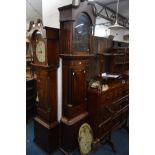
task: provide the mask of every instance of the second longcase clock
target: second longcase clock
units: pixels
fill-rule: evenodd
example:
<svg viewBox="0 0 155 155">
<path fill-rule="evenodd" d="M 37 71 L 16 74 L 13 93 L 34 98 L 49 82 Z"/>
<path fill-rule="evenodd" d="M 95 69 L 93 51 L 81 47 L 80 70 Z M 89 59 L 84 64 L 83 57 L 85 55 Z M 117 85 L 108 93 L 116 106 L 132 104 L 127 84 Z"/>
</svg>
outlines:
<svg viewBox="0 0 155 155">
<path fill-rule="evenodd" d="M 43 27 L 43 25 L 39 22 L 34 24 L 33 25 L 30 31 L 31 38 L 31 42 L 33 49 L 33 61 L 32 65 L 35 71 L 37 78 L 36 76 L 37 82 L 37 96 L 38 100 L 37 111 L 37 115 L 34 120 L 34 141 L 43 149 L 47 152 L 49 153 L 57 149 L 58 147 L 59 125 L 57 119 L 57 69 L 58 65 L 59 39 L 59 30 L 54 28 L 47 27 Z"/>
</svg>

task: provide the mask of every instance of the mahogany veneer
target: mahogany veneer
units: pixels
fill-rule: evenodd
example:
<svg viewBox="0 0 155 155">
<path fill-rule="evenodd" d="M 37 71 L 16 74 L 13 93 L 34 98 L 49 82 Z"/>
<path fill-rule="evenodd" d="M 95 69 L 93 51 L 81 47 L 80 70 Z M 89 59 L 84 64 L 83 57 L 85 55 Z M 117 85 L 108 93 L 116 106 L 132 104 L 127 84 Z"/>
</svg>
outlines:
<svg viewBox="0 0 155 155">
<path fill-rule="evenodd" d="M 94 136 L 95 140 L 101 140 L 115 128 L 121 125 L 121 124 L 124 120 L 124 116 L 128 116 L 127 115 L 128 109 L 128 81 L 124 81 L 123 79 L 121 80 L 117 80 L 109 83 L 107 80 L 103 81 L 103 83 L 105 83 L 109 85 L 109 90 L 105 91 L 107 92 L 102 92 L 98 90 L 93 88 L 89 88 L 88 91 L 88 99 L 89 107 L 88 105 L 89 119 L 90 123 L 92 128 L 93 128 Z M 127 117 L 125 117 L 126 120 Z"/>
</svg>

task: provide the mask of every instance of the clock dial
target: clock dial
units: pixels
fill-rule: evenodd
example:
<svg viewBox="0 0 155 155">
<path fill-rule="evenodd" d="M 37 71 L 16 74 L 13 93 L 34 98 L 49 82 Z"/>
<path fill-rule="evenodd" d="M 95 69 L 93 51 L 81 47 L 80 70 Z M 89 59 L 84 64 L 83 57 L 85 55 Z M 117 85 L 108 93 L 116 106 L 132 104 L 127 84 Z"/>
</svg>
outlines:
<svg viewBox="0 0 155 155">
<path fill-rule="evenodd" d="M 38 61 L 42 63 L 45 62 L 45 45 L 43 41 L 38 41 L 36 45 L 36 56 Z"/>
<path fill-rule="evenodd" d="M 93 141 L 93 137 L 92 130 L 89 124 L 85 123 L 80 127 L 79 131 L 79 135 L 78 139 L 80 148 L 80 151 L 82 155 L 87 154 L 91 151 L 91 146 Z"/>
</svg>

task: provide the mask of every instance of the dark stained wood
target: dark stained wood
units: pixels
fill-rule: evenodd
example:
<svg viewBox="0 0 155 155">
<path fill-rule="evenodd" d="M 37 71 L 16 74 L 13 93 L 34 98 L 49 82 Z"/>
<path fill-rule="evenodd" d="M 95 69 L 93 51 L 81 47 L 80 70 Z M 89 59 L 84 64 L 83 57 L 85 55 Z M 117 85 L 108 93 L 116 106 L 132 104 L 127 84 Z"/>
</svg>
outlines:
<svg viewBox="0 0 155 155">
<path fill-rule="evenodd" d="M 73 152 L 73 151 L 78 145 L 78 135 L 79 129 L 81 125 L 82 124 L 86 122 L 88 122 L 88 113 L 86 112 L 83 113 L 71 119 L 67 119 L 66 117 L 62 117 L 60 124 L 61 141 L 61 145 L 60 146 L 63 151 L 67 153 L 69 153 Z"/>
<path fill-rule="evenodd" d="M 76 22 L 79 18 L 82 12 L 87 17 L 89 25 L 89 31 L 91 27 L 91 29 L 94 33 L 95 18 L 93 14 L 93 10 L 90 4 L 86 1 L 81 3 L 79 7 L 75 7 L 71 5 L 66 6 L 59 8 L 60 16 L 60 56 L 62 59 L 62 113 L 61 126 L 60 130 L 61 141 L 60 146 L 63 151 L 69 153 L 73 151 L 78 145 L 78 141 L 77 137 L 78 135 L 78 131 L 81 125 L 88 120 L 86 90 L 87 92 L 87 80 L 89 76 L 89 63 L 90 59 L 94 56 L 92 49 L 92 41 L 93 43 L 92 33 L 89 35 L 87 47 L 86 50 L 81 49 L 78 51 L 76 47 L 82 47 L 82 43 L 77 41 L 75 44 L 74 36 L 76 33 L 75 28 Z M 78 46 L 74 45 L 78 42 Z"/>
<path fill-rule="evenodd" d="M 102 73 L 105 72 L 105 65 L 104 54 L 108 49 L 112 48 L 113 44 L 112 40 L 106 38 L 95 36 L 93 36 L 93 51 L 94 57 L 90 60 L 89 67 L 89 79 L 96 76 L 101 76 Z"/>
<path fill-rule="evenodd" d="M 72 46 L 73 38 L 73 34 L 75 33 L 75 29 L 74 26 L 75 22 L 79 16 L 82 12 L 89 16 L 89 17 L 91 21 L 92 27 L 93 25 L 93 30 L 92 30 L 94 33 L 95 17 L 93 15 L 93 11 L 91 5 L 88 4 L 88 2 L 83 2 L 82 4 L 81 2 L 79 7 L 75 7 L 71 5 L 66 6 L 59 8 L 60 16 L 60 52 L 61 54 L 76 55 L 90 55 L 88 54 L 92 53 L 92 47 L 93 39 L 91 35 L 90 38 L 90 45 L 89 49 L 90 49 L 89 53 L 85 51 L 81 52 L 77 52 L 73 50 L 73 44 Z"/>
<path fill-rule="evenodd" d="M 38 118 L 36 117 L 34 120 L 34 142 L 43 149 L 47 152 L 49 153 L 54 151 L 58 149 L 59 143 L 58 139 L 59 135 L 59 124 L 56 120 L 56 122 L 52 122 L 51 124 L 47 124 Z"/>
<path fill-rule="evenodd" d="M 35 119 L 34 130 L 35 135 L 34 139 L 37 144 L 47 152 L 49 153 L 56 150 L 59 146 L 58 144 L 59 136 L 59 125 L 57 121 L 57 69 L 53 67 L 50 68 L 41 66 L 36 66 L 34 65 L 36 70 L 37 80 L 37 89 L 39 101 L 38 100 L 37 111 L 37 115 Z"/>
<path fill-rule="evenodd" d="M 88 60 L 86 59 L 63 59 L 63 66 L 62 70 L 63 78 L 63 103 L 62 114 L 63 116 L 61 120 L 61 143 L 60 147 L 66 151 L 66 152 L 70 152 L 74 150 L 78 145 L 77 146 L 78 142 L 77 139 L 78 131 L 82 123 L 86 122 L 87 118 L 87 115 L 83 117 L 78 117 L 81 115 L 85 113 L 86 113 L 87 109 L 86 87 L 86 82 L 88 74 Z M 81 118 L 77 121 L 72 121 L 75 122 L 71 125 L 70 126 L 70 121 L 75 120 L 78 118 L 76 117 Z M 64 122 L 64 117 L 68 120 Z"/>
<path fill-rule="evenodd" d="M 106 135 L 111 133 L 112 130 L 119 126 L 120 126 L 124 119 L 124 116 L 123 116 L 128 110 L 128 88 L 128 80 L 127 78 L 125 82 L 121 80 L 125 80 L 123 79 L 120 80 L 112 81 L 111 82 L 105 81 L 104 80 L 101 82 L 106 83 L 109 85 L 109 90 L 105 92 L 102 92 L 96 89 L 92 88 L 89 87 L 88 92 L 88 99 L 89 107 L 88 105 L 89 119 L 90 123 L 94 133 L 94 138 L 97 140 L 102 140 Z"/>
<path fill-rule="evenodd" d="M 32 65 L 34 70 L 35 70 L 37 85 L 37 97 L 39 101 L 38 100 L 37 109 L 37 114 L 34 120 L 34 141 L 43 149 L 48 153 L 50 153 L 56 150 L 59 146 L 59 124 L 57 120 L 57 69 L 59 62 L 59 30 L 54 28 L 40 26 L 36 23 L 34 28 L 33 26 L 31 30 L 30 31 L 31 39 L 33 50 L 33 61 Z M 39 31 L 41 34 L 46 47 L 45 52 L 45 56 L 46 58 L 44 63 L 40 63 L 35 59 L 35 55 L 36 51 L 34 38 L 37 31 Z"/>
<path fill-rule="evenodd" d="M 119 74 L 123 74 L 124 72 L 129 70 L 129 49 L 125 47 L 120 47 L 122 48 L 118 47 L 120 48 L 113 48 L 109 49 L 105 54 L 104 52 L 105 62 L 105 72 L 109 72 Z"/>
<path fill-rule="evenodd" d="M 89 79 L 93 77 L 100 76 L 101 76 L 102 73 L 105 72 L 105 66 L 104 55 L 102 54 L 96 54 L 95 56 L 90 59 L 89 64 Z"/>
<path fill-rule="evenodd" d="M 39 102 L 37 106 L 37 113 L 40 118 L 47 123 L 50 123 L 56 120 L 57 120 L 57 85 L 57 72 L 56 68 L 39 68 L 39 70 L 37 65 L 36 69 L 37 79 L 37 87 Z"/>
<path fill-rule="evenodd" d="M 94 36 L 93 39 L 94 40 L 93 43 L 93 52 L 96 54 L 104 54 L 104 52 L 105 52 L 110 48 L 114 45 L 113 44 L 112 40 L 106 38 Z"/>
</svg>

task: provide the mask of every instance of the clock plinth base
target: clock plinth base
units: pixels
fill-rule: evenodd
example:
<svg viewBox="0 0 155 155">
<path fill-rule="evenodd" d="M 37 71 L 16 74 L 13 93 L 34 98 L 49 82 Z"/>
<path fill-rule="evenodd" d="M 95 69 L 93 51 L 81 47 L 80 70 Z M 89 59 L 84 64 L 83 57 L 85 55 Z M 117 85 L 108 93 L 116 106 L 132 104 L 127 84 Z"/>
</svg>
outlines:
<svg viewBox="0 0 155 155">
<path fill-rule="evenodd" d="M 77 148 L 78 144 L 78 135 L 79 129 L 82 124 L 86 122 L 88 122 L 88 113 L 86 112 L 84 113 L 83 113 L 71 119 L 67 119 L 66 117 L 62 117 L 60 124 L 61 139 L 61 143 L 60 146 L 62 150 L 68 154 L 69 154 L 75 150 Z"/>
<path fill-rule="evenodd" d="M 57 121 L 56 123 L 56 121 L 50 124 L 50 125 L 44 122 L 38 118 L 36 117 L 34 120 L 34 142 L 45 151 L 45 152 L 50 153 L 58 149 L 59 145 L 59 137 L 58 139 L 59 131 L 59 125 Z"/>
</svg>

